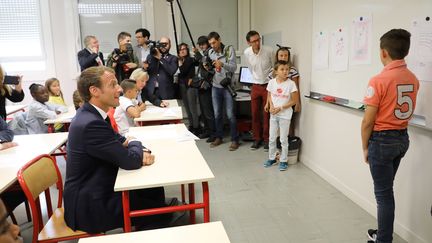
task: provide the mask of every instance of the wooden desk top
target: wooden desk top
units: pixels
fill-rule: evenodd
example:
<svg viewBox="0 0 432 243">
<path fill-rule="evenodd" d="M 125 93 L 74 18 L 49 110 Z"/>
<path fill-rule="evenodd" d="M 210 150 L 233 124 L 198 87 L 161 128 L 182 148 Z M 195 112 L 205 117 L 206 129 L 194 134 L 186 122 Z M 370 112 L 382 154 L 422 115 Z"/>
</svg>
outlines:
<svg viewBox="0 0 432 243">
<path fill-rule="evenodd" d="M 54 133 L 50 134 L 19 135 L 14 137 L 14 142 L 18 143 L 18 146 L 0 151 L 0 193 L 4 191 L 8 187 L 15 181 L 18 170 L 25 164 L 39 155 L 44 154 L 50 154 L 67 141 L 68 133 Z"/>
<path fill-rule="evenodd" d="M 130 130 L 129 135 L 135 136 L 144 143 L 142 144 L 150 149 L 155 156 L 155 163 L 150 166 L 145 166 L 137 170 L 119 170 L 114 188 L 115 191 L 121 191 L 172 185 L 184 184 L 198 182 L 208 181 L 214 179 L 214 175 L 196 145 L 194 140 L 184 141 L 179 141 L 182 136 L 174 135 L 170 138 L 168 134 L 176 132 L 180 135 L 185 128 L 183 123 L 176 125 L 169 125 L 142 127 L 137 127 Z M 148 139 L 142 136 L 146 134 L 146 131 L 152 131 L 153 134 L 159 134 L 159 137 L 154 137 L 149 134 Z"/>
<path fill-rule="evenodd" d="M 120 242 L 137 243 L 145 242 L 148 243 L 173 243 L 171 242 L 180 243 L 229 243 L 230 241 L 223 226 L 221 221 L 213 222 L 183 226 L 136 232 L 111 235 L 80 239 L 79 243 L 116 243 Z"/>
<path fill-rule="evenodd" d="M 72 105 L 73 106 L 68 106 L 68 111 L 65 113 L 60 114 L 54 119 L 49 119 L 44 122 L 44 124 L 49 124 L 62 123 L 70 123 L 71 121 L 74 117 L 76 113 L 75 107 Z"/>
</svg>

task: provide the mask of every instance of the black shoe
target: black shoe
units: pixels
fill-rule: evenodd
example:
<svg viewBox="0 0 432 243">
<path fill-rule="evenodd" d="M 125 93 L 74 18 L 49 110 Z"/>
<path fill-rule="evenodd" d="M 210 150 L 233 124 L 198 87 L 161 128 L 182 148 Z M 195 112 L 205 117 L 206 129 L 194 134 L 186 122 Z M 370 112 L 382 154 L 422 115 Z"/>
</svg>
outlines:
<svg viewBox="0 0 432 243">
<path fill-rule="evenodd" d="M 377 236 L 377 230 L 375 229 L 370 229 L 367 231 L 367 235 L 370 240 L 367 242 L 376 242 Z"/>
<path fill-rule="evenodd" d="M 210 137 L 210 133 L 206 132 L 204 132 L 198 135 L 200 136 L 197 136 L 201 139 L 209 138 Z"/>
<path fill-rule="evenodd" d="M 261 145 L 261 141 L 254 141 L 250 148 L 251 150 L 255 150 L 259 148 Z"/>
<path fill-rule="evenodd" d="M 213 137 L 210 136 L 206 141 L 207 143 L 211 143 L 215 141 L 215 139 L 217 138 Z"/>
<path fill-rule="evenodd" d="M 268 142 L 264 142 L 264 144 L 263 148 L 265 152 L 268 152 L 269 148 L 269 146 Z"/>
</svg>

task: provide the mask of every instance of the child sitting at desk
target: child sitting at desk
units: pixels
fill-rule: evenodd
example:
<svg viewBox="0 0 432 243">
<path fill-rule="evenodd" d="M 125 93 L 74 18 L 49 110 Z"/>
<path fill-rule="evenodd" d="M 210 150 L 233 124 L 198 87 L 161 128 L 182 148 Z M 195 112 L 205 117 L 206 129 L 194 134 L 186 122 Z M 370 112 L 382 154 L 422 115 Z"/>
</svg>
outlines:
<svg viewBox="0 0 432 243">
<path fill-rule="evenodd" d="M 116 122 L 121 135 L 125 135 L 129 131 L 129 127 L 135 127 L 134 118 L 140 118 L 141 112 L 145 110 L 145 103 L 138 104 L 138 101 L 134 98 L 136 98 L 139 91 L 134 80 L 126 79 L 121 82 L 121 87 L 123 91 L 123 95 L 119 99 L 120 105 L 115 109 L 114 116 Z"/>
<path fill-rule="evenodd" d="M 64 113 L 68 111 L 67 107 L 60 105 L 48 103 L 49 97 L 48 92 L 44 85 L 38 84 L 32 84 L 29 89 L 32 96 L 33 100 L 28 107 L 27 115 L 26 120 L 27 129 L 29 134 L 33 134 L 48 133 L 48 126 L 43 123 L 48 119 L 52 119 L 56 118 L 57 114 Z"/>
<path fill-rule="evenodd" d="M 63 94 L 60 87 L 60 81 L 56 78 L 51 78 L 47 80 L 46 79 L 45 86 L 49 94 L 49 98 L 48 102 L 54 104 L 61 105 L 66 107 L 66 104 L 63 97 Z M 57 124 L 54 124 L 55 131 L 63 131 L 63 124 L 59 123 L 55 123 Z"/>
<path fill-rule="evenodd" d="M 295 105 L 298 99 L 298 94 L 296 85 L 288 76 L 290 68 L 288 62 L 282 61 L 278 61 L 274 67 L 276 74 L 276 78 L 270 80 L 267 87 L 268 94 L 267 103 L 264 109 L 266 112 L 270 112 L 269 135 L 269 159 L 264 163 L 264 167 L 269 167 L 275 163 L 276 163 L 276 137 L 277 139 L 278 129 L 280 133 L 280 139 L 282 147 L 282 152 L 280 158 L 279 170 L 283 171 L 287 169 L 288 165 L 287 161 L 288 157 L 288 134 L 291 118 L 293 113 L 292 106 Z"/>
</svg>

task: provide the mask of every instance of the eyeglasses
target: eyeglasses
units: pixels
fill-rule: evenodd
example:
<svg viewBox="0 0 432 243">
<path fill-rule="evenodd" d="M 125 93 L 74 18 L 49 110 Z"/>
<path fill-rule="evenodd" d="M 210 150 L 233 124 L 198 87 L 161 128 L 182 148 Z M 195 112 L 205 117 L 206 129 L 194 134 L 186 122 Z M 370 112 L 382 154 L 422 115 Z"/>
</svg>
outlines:
<svg viewBox="0 0 432 243">
<path fill-rule="evenodd" d="M 262 39 L 260 38 L 257 39 L 248 41 L 251 43 L 253 43 L 258 42 Z"/>
<path fill-rule="evenodd" d="M 180 51 L 185 50 L 187 50 L 187 48 L 181 48 Z"/>
</svg>

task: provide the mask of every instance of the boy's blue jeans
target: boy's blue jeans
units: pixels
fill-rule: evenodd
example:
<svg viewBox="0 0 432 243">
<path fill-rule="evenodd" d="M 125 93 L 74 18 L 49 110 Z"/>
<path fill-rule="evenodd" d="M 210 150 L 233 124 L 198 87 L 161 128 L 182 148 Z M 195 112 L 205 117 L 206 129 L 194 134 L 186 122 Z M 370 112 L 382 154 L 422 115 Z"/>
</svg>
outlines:
<svg viewBox="0 0 432 243">
<path fill-rule="evenodd" d="M 377 242 L 382 243 L 391 243 L 393 238 L 393 229 L 395 205 L 393 190 L 393 182 L 401 160 L 407 151 L 409 146 L 409 137 L 406 129 L 402 130 L 390 130 L 375 132 L 373 132 L 369 140 L 368 153 L 368 159 L 371 173 L 374 183 L 374 191 L 377 203 L 377 217 L 378 223 Z"/>
</svg>

